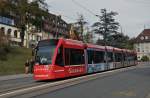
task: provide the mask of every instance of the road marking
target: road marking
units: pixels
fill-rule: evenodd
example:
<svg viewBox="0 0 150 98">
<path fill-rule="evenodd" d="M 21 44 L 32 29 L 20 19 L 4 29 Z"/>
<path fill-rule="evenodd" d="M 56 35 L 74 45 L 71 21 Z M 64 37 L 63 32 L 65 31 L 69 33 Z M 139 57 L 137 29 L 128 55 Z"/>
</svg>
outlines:
<svg viewBox="0 0 150 98">
<path fill-rule="evenodd" d="M 122 96 L 131 97 L 135 97 L 136 95 L 135 91 L 131 90 L 126 90 L 128 91 L 122 91 L 114 92 L 113 95 L 118 96 Z"/>
<path fill-rule="evenodd" d="M 34 90 L 40 90 L 45 88 L 57 86 L 61 84 L 67 83 L 76 82 L 82 79 L 87 79 L 88 81 L 91 80 L 105 76 L 112 74 L 110 73 L 122 72 L 126 70 L 137 68 L 134 66 L 133 67 L 120 69 L 108 71 L 100 73 L 88 75 L 84 76 L 71 79 L 64 80 L 52 83 L 43 84 L 38 86 L 30 87 L 17 90 L 8 92 L 0 95 L 0 97 L 10 96 L 18 94 L 21 94 L 26 92 L 30 92 Z"/>
<path fill-rule="evenodd" d="M 146 98 L 150 98 L 150 93 L 149 93 Z"/>
</svg>

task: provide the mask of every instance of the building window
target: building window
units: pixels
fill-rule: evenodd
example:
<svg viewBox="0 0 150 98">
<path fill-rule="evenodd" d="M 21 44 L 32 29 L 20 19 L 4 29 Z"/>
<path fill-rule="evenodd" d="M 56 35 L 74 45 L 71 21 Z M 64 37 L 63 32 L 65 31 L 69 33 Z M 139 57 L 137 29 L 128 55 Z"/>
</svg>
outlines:
<svg viewBox="0 0 150 98">
<path fill-rule="evenodd" d="M 3 36 L 5 33 L 5 28 L 3 27 L 1 27 L 0 32 Z"/>
<path fill-rule="evenodd" d="M 7 35 L 10 36 L 11 36 L 11 31 L 13 30 L 9 29 L 7 31 Z"/>
<path fill-rule="evenodd" d="M 143 40 L 144 40 L 144 37 L 142 35 L 140 39 Z"/>
<path fill-rule="evenodd" d="M 148 39 L 148 36 L 145 36 L 145 39 Z"/>
<path fill-rule="evenodd" d="M 14 37 L 17 38 L 17 30 L 15 30 L 14 33 Z"/>
<path fill-rule="evenodd" d="M 140 52 L 140 48 L 138 48 L 137 52 Z"/>
<path fill-rule="evenodd" d="M 0 22 L 4 24 L 10 25 L 14 25 L 14 20 L 9 18 L 0 16 Z"/>
</svg>

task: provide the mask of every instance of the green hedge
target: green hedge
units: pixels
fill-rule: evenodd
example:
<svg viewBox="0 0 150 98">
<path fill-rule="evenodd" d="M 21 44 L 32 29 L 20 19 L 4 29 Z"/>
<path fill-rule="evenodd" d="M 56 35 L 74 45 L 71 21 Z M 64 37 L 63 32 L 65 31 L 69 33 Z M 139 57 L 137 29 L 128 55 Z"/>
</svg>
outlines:
<svg viewBox="0 0 150 98">
<path fill-rule="evenodd" d="M 141 61 L 149 61 L 149 57 L 147 56 L 142 56 Z"/>
</svg>

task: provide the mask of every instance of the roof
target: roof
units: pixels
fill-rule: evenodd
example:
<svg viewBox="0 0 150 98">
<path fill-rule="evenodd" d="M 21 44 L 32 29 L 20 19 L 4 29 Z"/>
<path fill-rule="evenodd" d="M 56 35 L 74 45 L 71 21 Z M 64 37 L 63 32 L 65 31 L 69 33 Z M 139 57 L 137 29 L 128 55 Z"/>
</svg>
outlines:
<svg viewBox="0 0 150 98">
<path fill-rule="evenodd" d="M 135 40 L 135 43 L 141 43 L 150 42 L 150 29 L 144 29 L 137 37 Z"/>
</svg>

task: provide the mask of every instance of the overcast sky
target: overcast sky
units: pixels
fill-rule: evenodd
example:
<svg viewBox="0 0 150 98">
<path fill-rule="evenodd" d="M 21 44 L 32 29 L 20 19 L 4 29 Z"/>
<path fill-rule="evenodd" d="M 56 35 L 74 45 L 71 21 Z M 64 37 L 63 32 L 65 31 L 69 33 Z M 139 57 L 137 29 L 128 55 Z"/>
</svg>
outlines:
<svg viewBox="0 0 150 98">
<path fill-rule="evenodd" d="M 150 28 L 150 0 L 74 0 L 79 3 L 85 7 L 90 10 L 95 14 L 99 14 L 100 16 L 100 9 L 105 8 L 109 11 L 115 11 L 119 13 L 119 14 L 120 15 L 116 16 L 116 20 L 119 22 L 122 27 L 122 30 L 123 32 L 131 37 L 135 37 L 140 33 L 141 33 L 144 28 L 144 24 L 145 26 L 145 28 Z M 46 0 L 49 6 L 49 8 L 50 12 L 58 15 L 60 14 L 65 21 L 69 23 L 71 22 L 75 22 L 78 17 L 78 14 L 83 14 L 87 22 L 91 25 L 96 21 L 99 19 L 84 9 L 80 7 L 75 3 L 71 0 Z"/>
</svg>

